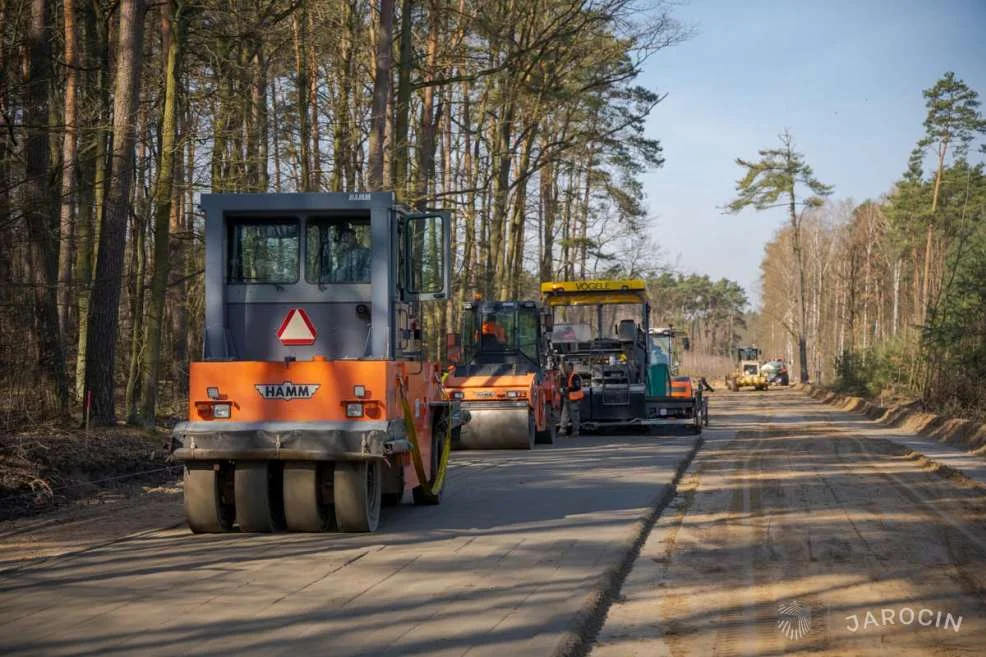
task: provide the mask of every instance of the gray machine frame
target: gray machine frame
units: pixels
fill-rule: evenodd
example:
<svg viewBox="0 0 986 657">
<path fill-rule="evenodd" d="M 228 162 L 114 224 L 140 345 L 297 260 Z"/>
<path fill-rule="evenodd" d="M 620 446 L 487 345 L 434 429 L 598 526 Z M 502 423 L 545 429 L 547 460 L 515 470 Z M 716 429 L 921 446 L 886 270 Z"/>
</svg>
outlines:
<svg viewBox="0 0 986 657">
<path fill-rule="evenodd" d="M 449 265 L 445 262 L 443 290 L 435 293 L 415 294 L 401 288 L 402 282 L 410 280 L 410 262 L 402 234 L 410 218 L 443 217 L 443 253 L 449 254 L 449 213 L 440 211 L 413 212 L 397 204 L 393 192 L 264 193 L 202 194 L 200 205 L 205 215 L 205 329 L 203 360 L 280 360 L 286 357 L 309 359 L 315 351 L 304 347 L 284 347 L 270 343 L 266 349 L 278 358 L 250 358 L 250 354 L 239 353 L 231 339 L 228 313 L 230 304 L 314 304 L 330 302 L 370 304 L 370 330 L 367 350 L 349 357 L 380 360 L 414 358 L 420 354 L 400 350 L 402 340 L 399 313 L 415 301 L 448 298 L 451 286 Z M 293 283 L 253 283 L 229 284 L 226 275 L 228 247 L 226 233 L 227 217 L 262 217 L 267 215 L 293 215 L 301 220 L 299 242 L 299 278 Z M 328 292 L 316 283 L 310 283 L 305 276 L 308 216 L 368 212 L 370 221 L 371 277 L 370 283 L 331 283 Z M 406 269 L 403 276 L 399 270 L 401 263 Z"/>
<path fill-rule="evenodd" d="M 371 328 L 366 352 L 349 356 L 361 360 L 423 360 L 422 352 L 400 348 L 417 343 L 411 323 L 418 301 L 448 298 L 450 291 L 450 214 L 443 211 L 414 212 L 396 204 L 393 192 L 368 193 L 267 193 L 203 194 L 200 205 L 205 214 L 206 260 L 206 317 L 203 353 L 204 361 L 289 360 L 310 360 L 319 354 L 336 360 L 339 356 L 325 353 L 324 346 L 284 346 L 264 327 L 263 338 L 250 344 L 251 353 L 240 353 L 230 336 L 229 304 L 261 305 L 252 316 L 260 323 L 283 316 L 285 306 L 305 306 L 314 313 L 320 305 L 368 303 Z M 179 422 L 173 430 L 171 445 L 173 458 L 182 461 L 259 460 L 351 460 L 378 458 L 410 450 L 402 420 L 297 422 L 277 421 L 248 423 L 204 420 Z M 296 216 L 300 221 L 297 281 L 290 283 L 255 282 L 230 284 L 227 278 L 227 218 L 261 218 L 269 216 Z M 310 283 L 305 275 L 307 239 L 306 217 L 333 215 L 350 216 L 354 213 L 368 213 L 370 221 L 371 274 L 369 283 Z M 443 258 L 442 290 L 414 294 L 401 286 L 411 279 L 408 220 L 441 217 Z M 337 329 L 348 320 L 337 316 Z"/>
</svg>

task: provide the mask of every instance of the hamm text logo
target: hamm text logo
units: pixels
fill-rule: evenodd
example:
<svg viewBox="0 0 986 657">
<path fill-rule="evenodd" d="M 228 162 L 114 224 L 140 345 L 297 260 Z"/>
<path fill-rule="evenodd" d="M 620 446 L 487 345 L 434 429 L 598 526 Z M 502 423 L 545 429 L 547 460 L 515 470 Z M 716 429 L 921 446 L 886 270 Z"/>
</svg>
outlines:
<svg viewBox="0 0 986 657">
<path fill-rule="evenodd" d="M 316 393 L 321 384 L 296 384 L 288 381 L 278 384 L 256 384 L 255 387 L 262 398 L 270 400 L 281 400 L 310 399 Z"/>
</svg>

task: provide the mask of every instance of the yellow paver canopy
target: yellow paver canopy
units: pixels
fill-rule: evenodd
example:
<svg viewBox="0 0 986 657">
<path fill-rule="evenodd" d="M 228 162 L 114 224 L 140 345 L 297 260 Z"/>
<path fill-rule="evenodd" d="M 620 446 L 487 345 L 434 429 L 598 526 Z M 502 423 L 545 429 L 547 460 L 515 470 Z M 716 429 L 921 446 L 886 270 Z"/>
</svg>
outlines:
<svg viewBox="0 0 986 657">
<path fill-rule="evenodd" d="M 541 284 L 541 292 L 545 303 L 551 306 L 571 306 L 605 304 L 638 304 L 647 302 L 646 283 L 640 279 L 623 279 L 621 280 L 592 280 L 545 282 Z"/>
</svg>

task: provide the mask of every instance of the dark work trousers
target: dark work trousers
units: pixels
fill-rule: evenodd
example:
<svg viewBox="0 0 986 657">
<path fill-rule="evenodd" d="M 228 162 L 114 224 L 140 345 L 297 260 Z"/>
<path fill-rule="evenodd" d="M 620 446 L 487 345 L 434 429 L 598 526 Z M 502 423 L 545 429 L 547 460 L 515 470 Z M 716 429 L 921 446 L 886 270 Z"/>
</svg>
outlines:
<svg viewBox="0 0 986 657">
<path fill-rule="evenodd" d="M 576 400 L 568 400 L 567 395 L 563 401 L 561 420 L 561 425 L 563 429 L 571 421 L 571 437 L 578 437 L 580 432 L 580 401 Z"/>
</svg>

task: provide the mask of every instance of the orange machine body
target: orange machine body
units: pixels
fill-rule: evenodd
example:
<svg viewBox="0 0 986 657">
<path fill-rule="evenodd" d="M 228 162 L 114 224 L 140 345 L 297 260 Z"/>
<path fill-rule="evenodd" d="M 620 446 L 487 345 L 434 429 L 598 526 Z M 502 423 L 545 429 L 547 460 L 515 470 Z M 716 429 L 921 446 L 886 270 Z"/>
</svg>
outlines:
<svg viewBox="0 0 986 657">
<path fill-rule="evenodd" d="M 690 377 L 686 376 L 678 376 L 672 377 L 671 384 L 671 397 L 681 399 L 691 399 L 694 395 L 694 391 L 692 382 Z"/>
<path fill-rule="evenodd" d="M 190 365 L 189 419 L 195 422 L 209 422 L 215 430 L 221 431 L 225 422 L 230 428 L 263 423 L 344 423 L 357 430 L 361 423 L 378 426 L 382 420 L 403 434 L 404 410 L 400 395 L 406 396 L 421 448 L 427 476 L 433 477 L 430 470 L 435 403 L 442 401 L 441 387 L 436 381 L 437 366 L 429 363 L 381 360 L 325 360 L 317 358 L 310 361 L 293 362 L 261 361 L 215 361 L 195 362 Z M 406 453 L 389 456 L 392 465 L 401 464 L 405 470 L 405 482 L 410 486 L 418 485 L 416 474 Z M 215 418 L 212 408 L 218 404 L 230 404 L 229 418 Z M 347 414 L 347 406 L 360 404 L 360 415 Z M 208 392 L 211 387 L 217 394 L 211 399 Z"/>
<path fill-rule="evenodd" d="M 190 365 L 188 420 L 176 424 L 171 435 L 171 457 L 185 464 L 185 517 L 194 532 L 219 533 L 238 527 L 242 532 L 303 531 L 376 531 L 384 505 L 398 505 L 409 492 L 416 504 L 440 504 L 451 434 L 466 416 L 444 398 L 435 363 L 426 362 L 423 347 L 428 341 L 418 323 L 423 303 L 447 300 L 451 294 L 450 213 L 439 210 L 415 212 L 398 204 L 392 192 L 308 192 L 298 193 L 202 194 L 200 206 L 205 216 L 205 293 L 202 359 Z M 421 243 L 438 245 L 424 252 Z"/>
<path fill-rule="evenodd" d="M 445 382 L 445 389 L 450 398 L 464 403 L 468 409 L 482 409 L 484 404 L 495 405 L 508 400 L 519 401 L 525 400 L 534 415 L 536 432 L 547 431 L 554 417 L 553 412 L 557 413 L 560 409 L 560 389 L 555 371 L 545 371 L 538 383 L 535 373 L 490 376 L 486 375 L 457 376 L 453 373 Z"/>
</svg>

